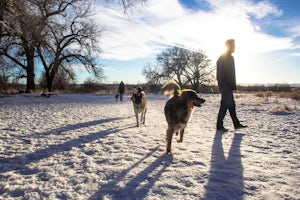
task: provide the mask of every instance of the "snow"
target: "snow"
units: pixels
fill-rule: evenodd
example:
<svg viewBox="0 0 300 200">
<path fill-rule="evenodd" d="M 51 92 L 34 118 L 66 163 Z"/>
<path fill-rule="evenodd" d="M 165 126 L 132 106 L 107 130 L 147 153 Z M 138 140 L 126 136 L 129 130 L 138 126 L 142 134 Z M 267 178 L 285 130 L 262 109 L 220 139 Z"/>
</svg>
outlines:
<svg viewBox="0 0 300 200">
<path fill-rule="evenodd" d="M 215 130 L 216 118 L 219 106 L 220 95 L 199 94 L 206 101 L 201 108 L 196 107 L 185 134 L 183 143 L 177 143 L 174 137 L 172 144 L 172 155 L 165 155 L 165 132 L 167 125 L 162 111 L 168 98 L 162 95 L 147 94 L 148 104 L 148 112 L 146 116 L 146 124 L 137 128 L 130 96 L 125 96 L 125 102 L 116 102 L 113 95 L 85 94 L 58 94 L 47 98 L 34 94 L 21 94 L 10 96 L 0 96 L 0 199 L 152 199 L 294 199 L 300 199 L 300 117 L 299 102 L 292 100 L 272 97 L 265 99 L 246 94 L 236 96 L 237 112 L 239 117 L 248 128 L 235 131 L 228 113 L 225 119 L 225 126 L 231 130 L 227 133 L 220 133 Z"/>
</svg>

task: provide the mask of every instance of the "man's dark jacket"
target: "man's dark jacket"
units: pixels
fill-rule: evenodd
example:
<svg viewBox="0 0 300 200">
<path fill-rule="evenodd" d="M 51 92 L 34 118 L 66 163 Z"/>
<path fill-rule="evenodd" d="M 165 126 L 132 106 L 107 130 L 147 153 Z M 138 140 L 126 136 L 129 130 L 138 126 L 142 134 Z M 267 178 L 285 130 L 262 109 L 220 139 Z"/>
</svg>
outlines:
<svg viewBox="0 0 300 200">
<path fill-rule="evenodd" d="M 118 87 L 118 92 L 123 93 L 125 92 L 125 86 L 123 82 L 121 82 Z"/>
<path fill-rule="evenodd" d="M 236 90 L 236 83 L 235 68 L 234 59 L 231 53 L 227 52 L 223 54 L 222 54 L 217 61 L 217 75 L 218 85 L 221 91 L 222 90 L 227 90 L 231 91 Z"/>
</svg>

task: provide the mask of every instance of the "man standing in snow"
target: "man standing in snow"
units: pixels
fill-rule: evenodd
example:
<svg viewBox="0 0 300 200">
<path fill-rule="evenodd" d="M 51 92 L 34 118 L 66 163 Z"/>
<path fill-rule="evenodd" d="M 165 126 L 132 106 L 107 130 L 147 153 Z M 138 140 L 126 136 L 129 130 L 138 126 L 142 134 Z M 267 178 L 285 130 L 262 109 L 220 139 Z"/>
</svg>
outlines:
<svg viewBox="0 0 300 200">
<path fill-rule="evenodd" d="M 218 84 L 221 94 L 221 102 L 218 115 L 217 122 L 217 130 L 220 131 L 226 132 L 229 130 L 223 127 L 223 121 L 226 114 L 227 110 L 229 110 L 230 115 L 234 125 L 235 129 L 245 128 L 246 126 L 241 124 L 237 117 L 236 112 L 236 108 L 233 93 L 233 91 L 237 89 L 236 86 L 235 65 L 233 56 L 231 55 L 235 50 L 235 39 L 228 39 L 225 43 L 227 49 L 225 53 L 221 55 L 217 61 L 217 76 Z"/>
</svg>

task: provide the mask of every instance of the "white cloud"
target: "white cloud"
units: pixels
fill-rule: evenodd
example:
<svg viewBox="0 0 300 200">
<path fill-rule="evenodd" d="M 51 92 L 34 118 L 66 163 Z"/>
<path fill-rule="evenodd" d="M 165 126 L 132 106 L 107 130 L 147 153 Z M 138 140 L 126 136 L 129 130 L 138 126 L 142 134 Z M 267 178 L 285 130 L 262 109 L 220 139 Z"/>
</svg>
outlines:
<svg viewBox="0 0 300 200">
<path fill-rule="evenodd" d="M 275 6 L 267 1 L 261 1 L 256 3 L 250 0 L 233 0 L 229 1 L 223 0 L 206 0 L 211 6 L 215 12 L 216 13 L 226 13 L 226 15 L 230 16 L 243 17 L 249 14 L 250 14 L 257 18 L 257 19 L 261 19 L 267 16 L 268 15 L 273 15 L 278 16 L 282 15 L 282 11 L 280 10 Z"/>
<path fill-rule="evenodd" d="M 104 25 L 106 29 L 102 36 L 102 47 L 104 54 L 101 56 L 108 59 L 125 60 L 152 56 L 159 52 L 164 45 L 160 46 L 156 44 L 165 44 L 170 45 L 181 44 L 190 48 L 204 50 L 212 58 L 214 58 L 223 51 L 223 45 L 225 40 L 229 38 L 235 38 L 237 42 L 237 51 L 241 54 L 249 54 L 261 52 L 266 52 L 280 49 L 291 48 L 291 38 L 278 38 L 260 32 L 260 26 L 252 23 L 249 16 L 251 15 L 258 19 L 260 19 L 268 15 L 281 15 L 281 11 L 266 1 L 260 2 L 255 4 L 250 1 L 246 1 L 208 0 L 213 9 L 210 11 L 192 11 L 183 8 L 177 0 L 151 0 L 146 5 L 131 13 L 131 16 L 127 17 L 123 15 L 123 10 L 115 7 L 99 7 L 99 13 L 97 16 L 100 25 Z"/>
<path fill-rule="evenodd" d="M 293 37 L 297 37 L 300 36 L 300 25 L 297 25 L 292 27 L 291 26 L 290 31 Z"/>
<path fill-rule="evenodd" d="M 258 19 L 261 19 L 267 16 L 267 15 L 271 15 L 280 16 L 282 15 L 282 11 L 278 9 L 278 8 L 266 1 L 262 1 L 255 4 L 249 5 L 249 11 L 253 13 Z"/>
<path fill-rule="evenodd" d="M 290 54 L 293 56 L 300 57 L 300 53 L 292 53 L 294 54 Z"/>
</svg>

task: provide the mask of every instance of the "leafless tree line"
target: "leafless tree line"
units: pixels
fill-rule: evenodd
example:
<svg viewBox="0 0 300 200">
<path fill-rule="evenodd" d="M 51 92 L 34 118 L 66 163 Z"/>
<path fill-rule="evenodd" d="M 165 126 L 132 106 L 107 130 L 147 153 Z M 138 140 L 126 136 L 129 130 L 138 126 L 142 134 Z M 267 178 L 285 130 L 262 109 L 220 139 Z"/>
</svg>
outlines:
<svg viewBox="0 0 300 200">
<path fill-rule="evenodd" d="M 155 85 L 160 85 L 168 79 L 172 78 L 176 80 L 182 88 L 189 86 L 193 88 L 194 90 L 199 91 L 201 84 L 212 84 L 214 81 L 214 74 L 215 68 L 210 66 L 210 61 L 202 50 L 192 50 L 182 47 L 173 46 L 173 47 L 168 48 L 161 53 L 157 55 L 155 64 L 148 64 L 144 67 L 143 72 L 148 82 Z"/>
<path fill-rule="evenodd" d="M 100 52 L 99 40 L 101 37 L 102 31 L 91 18 L 94 13 L 94 5 L 98 2 L 95 0 L 0 0 L 0 83 L 7 81 L 11 77 L 18 79 L 26 78 L 26 92 L 30 92 L 35 90 L 36 70 L 36 65 L 41 65 L 43 68 L 43 75 L 40 80 L 45 83 L 47 90 L 52 92 L 55 82 L 62 82 L 75 79 L 74 67 L 78 66 L 83 67 L 91 73 L 97 78 L 103 78 L 103 73 L 102 68 L 97 65 L 97 58 Z M 169 78 L 173 78 L 183 87 L 188 85 L 198 91 L 200 84 L 208 84 L 212 82 L 214 78 L 213 73 L 214 69 L 210 67 L 210 61 L 203 51 L 194 51 L 181 47 L 174 46 L 157 55 L 156 64 L 145 66 L 143 72 L 149 84 L 160 85 Z M 116 2 L 123 6 L 125 12 L 136 4 L 147 2 L 147 0 L 102 0 L 108 3 Z"/>
<path fill-rule="evenodd" d="M 0 0 L 0 73 L 1 81 L 6 81 L 11 76 L 17 79 L 26 78 L 26 92 L 30 92 L 35 90 L 35 77 L 36 65 L 39 64 L 43 66 L 46 86 L 49 91 L 52 91 L 53 84 L 58 75 L 62 74 L 72 80 L 75 80 L 74 70 L 74 66 L 82 66 L 96 77 L 103 78 L 103 72 L 101 68 L 97 66 L 97 57 L 100 52 L 99 41 L 102 31 L 91 18 L 94 11 L 94 6 L 97 0 Z M 136 3 L 143 2 L 147 0 L 103 0 L 109 3 L 112 2 L 119 2 L 124 8 L 125 12 Z"/>
</svg>

